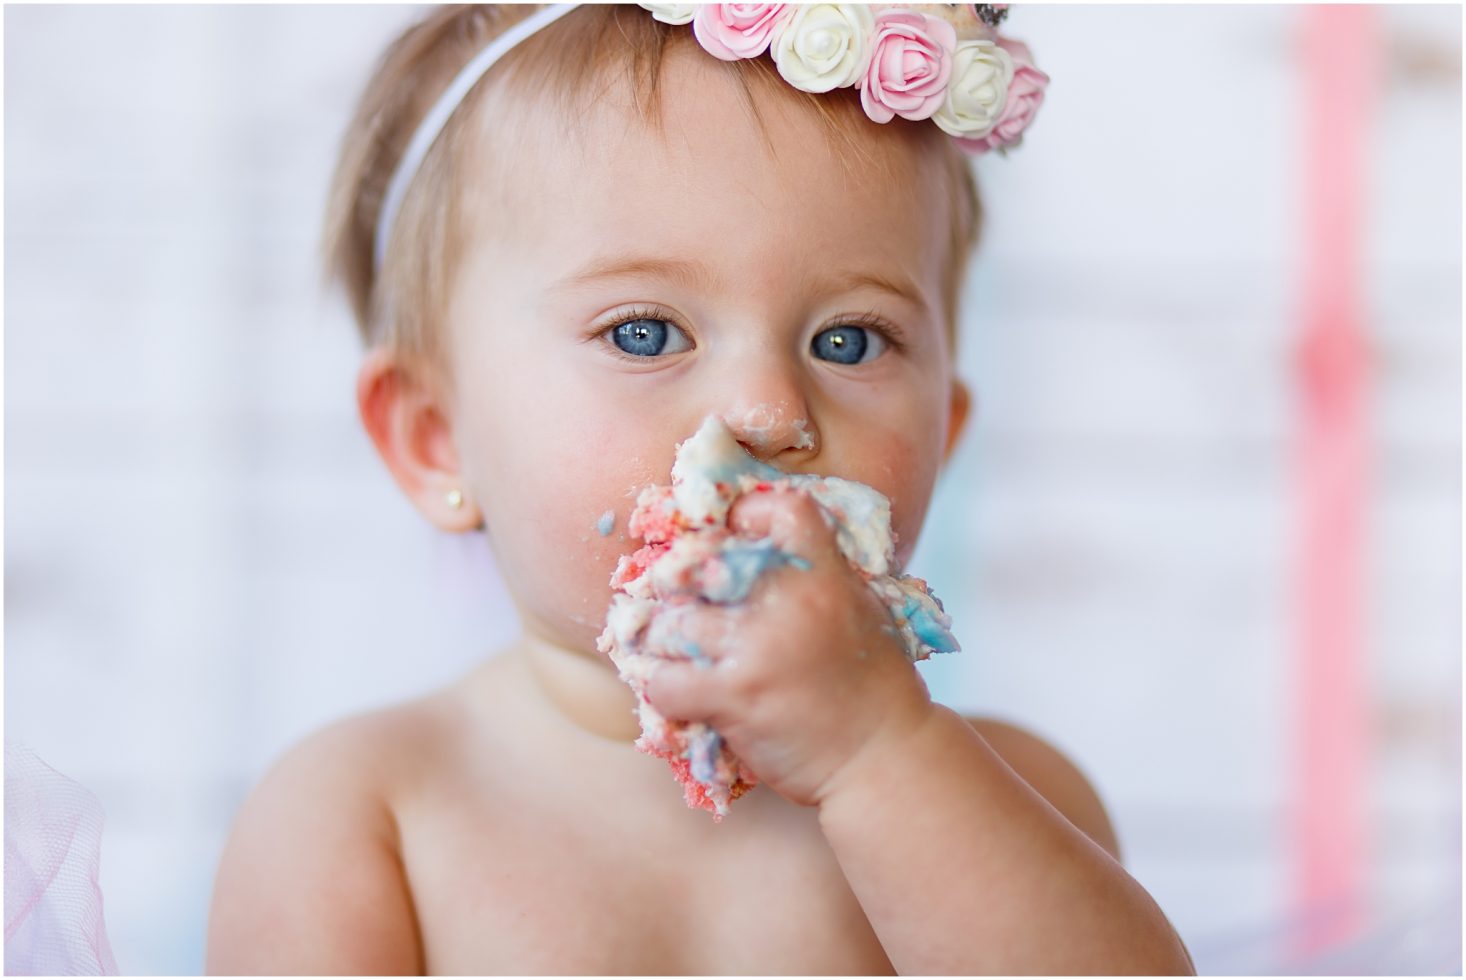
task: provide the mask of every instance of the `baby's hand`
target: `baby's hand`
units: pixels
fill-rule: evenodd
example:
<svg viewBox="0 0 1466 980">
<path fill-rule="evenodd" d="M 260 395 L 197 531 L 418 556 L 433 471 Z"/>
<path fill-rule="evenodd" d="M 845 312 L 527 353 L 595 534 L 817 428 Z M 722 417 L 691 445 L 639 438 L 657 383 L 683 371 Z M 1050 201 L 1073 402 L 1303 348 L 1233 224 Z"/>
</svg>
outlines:
<svg viewBox="0 0 1466 980">
<path fill-rule="evenodd" d="M 875 739 L 898 738 L 919 726 L 933 708 L 923 680 L 906 656 L 886 609 L 839 551 L 834 533 L 817 504 L 805 495 L 785 490 L 744 494 L 729 513 L 729 527 L 745 538 L 771 537 L 780 549 L 805 560 L 764 572 L 746 602 L 728 607 L 703 603 L 676 607 L 676 630 L 706 658 L 697 663 L 667 662 L 657 669 L 646 692 L 650 701 L 667 718 L 710 724 L 759 779 L 797 804 L 818 805 L 834 777 Z"/>
</svg>

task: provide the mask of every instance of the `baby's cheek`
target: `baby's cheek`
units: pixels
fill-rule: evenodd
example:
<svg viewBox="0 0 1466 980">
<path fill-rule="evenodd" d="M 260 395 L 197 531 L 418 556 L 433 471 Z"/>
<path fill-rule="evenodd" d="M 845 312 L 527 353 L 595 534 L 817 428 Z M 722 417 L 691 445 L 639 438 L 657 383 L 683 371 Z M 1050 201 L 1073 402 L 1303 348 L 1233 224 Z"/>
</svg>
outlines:
<svg viewBox="0 0 1466 980">
<path fill-rule="evenodd" d="M 518 487 L 515 500 L 501 500 L 497 523 L 490 523 L 489 533 L 505 584 L 524 613 L 556 642 L 569 648 L 593 654 L 595 637 L 604 625 L 604 615 L 612 594 L 608 583 L 622 549 L 630 548 L 624 540 L 626 509 L 605 504 L 599 509 L 565 485 L 540 484 Z M 609 526 L 608 535 L 600 531 Z"/>
<path fill-rule="evenodd" d="M 879 490 L 890 499 L 892 514 L 892 527 L 896 537 L 896 555 L 898 568 L 904 569 L 914 549 L 922 527 L 936 477 L 937 461 L 929 447 L 915 444 L 909 434 L 889 431 L 871 434 L 866 467 L 867 477 L 855 477 Z"/>
<path fill-rule="evenodd" d="M 535 594 L 524 599 L 536 606 L 545 623 L 572 632 L 574 644 L 592 650 L 613 593 L 608 583 L 620 557 L 637 549 L 643 543 L 629 533 L 627 522 L 640 489 L 671 468 L 670 449 L 662 453 L 608 427 L 589 426 L 564 433 L 557 443 L 558 451 L 547 454 L 547 470 L 554 478 L 536 480 L 523 497 L 523 510 L 540 543 L 536 563 L 527 580 Z"/>
</svg>

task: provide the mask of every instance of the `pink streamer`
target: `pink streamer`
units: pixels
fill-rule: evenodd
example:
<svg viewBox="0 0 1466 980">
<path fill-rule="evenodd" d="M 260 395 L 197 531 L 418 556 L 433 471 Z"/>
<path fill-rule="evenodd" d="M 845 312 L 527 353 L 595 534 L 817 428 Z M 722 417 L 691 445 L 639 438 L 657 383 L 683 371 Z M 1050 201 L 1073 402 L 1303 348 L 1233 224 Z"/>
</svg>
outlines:
<svg viewBox="0 0 1466 980">
<path fill-rule="evenodd" d="M 1298 756 L 1291 821 L 1294 903 L 1303 926 L 1296 934 L 1293 955 L 1304 960 L 1359 934 L 1367 839 L 1365 793 L 1369 750 L 1364 679 L 1362 533 L 1367 465 L 1365 402 L 1368 353 L 1362 327 L 1361 216 L 1365 200 L 1364 164 L 1377 88 L 1379 40 L 1374 9 L 1362 6 L 1313 6 L 1302 10 L 1306 132 L 1305 197 L 1307 225 L 1302 342 L 1298 353 L 1303 415 L 1299 460 L 1301 491 L 1300 629 L 1296 683 Z"/>
<path fill-rule="evenodd" d="M 103 812 L 96 797 L 79 784 L 52 769 L 29 750 L 7 745 L 5 752 L 4 958 L 6 975 L 116 975 L 118 971 L 105 931 L 102 897 L 98 882 Z"/>
</svg>

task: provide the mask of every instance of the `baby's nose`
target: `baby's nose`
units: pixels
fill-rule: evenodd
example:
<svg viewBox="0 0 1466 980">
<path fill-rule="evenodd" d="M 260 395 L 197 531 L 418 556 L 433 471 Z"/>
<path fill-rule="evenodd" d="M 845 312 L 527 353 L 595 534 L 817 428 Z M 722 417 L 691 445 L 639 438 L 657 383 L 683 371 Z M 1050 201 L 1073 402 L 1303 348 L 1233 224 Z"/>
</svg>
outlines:
<svg viewBox="0 0 1466 980">
<path fill-rule="evenodd" d="M 813 424 L 798 407 L 782 401 L 758 403 L 747 407 L 741 406 L 721 413 L 721 418 L 741 445 L 753 455 L 761 459 L 773 459 L 785 453 L 813 453 L 818 447 L 818 434 Z"/>
</svg>

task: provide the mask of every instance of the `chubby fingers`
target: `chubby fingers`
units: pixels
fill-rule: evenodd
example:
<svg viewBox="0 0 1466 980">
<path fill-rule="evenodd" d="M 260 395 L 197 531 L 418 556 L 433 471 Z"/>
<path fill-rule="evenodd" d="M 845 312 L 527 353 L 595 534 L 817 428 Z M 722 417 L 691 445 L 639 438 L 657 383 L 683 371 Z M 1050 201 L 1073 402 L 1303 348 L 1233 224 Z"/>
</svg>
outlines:
<svg viewBox="0 0 1466 980">
<path fill-rule="evenodd" d="M 745 610 L 701 602 L 685 602 L 669 606 L 658 612 L 649 626 L 646 641 L 649 650 L 661 656 L 643 691 L 651 704 L 666 717 L 686 721 L 710 721 L 725 697 L 727 681 L 740 667 L 735 655 Z"/>
<path fill-rule="evenodd" d="M 749 538 L 769 537 L 782 550 L 819 566 L 831 561 L 843 561 L 830 519 L 814 500 L 805 493 L 783 489 L 745 493 L 736 500 L 729 512 L 728 526 L 738 535 Z"/>
<path fill-rule="evenodd" d="M 717 727 L 722 706 L 726 700 L 729 675 L 741 669 L 735 657 L 725 656 L 706 665 L 670 660 L 660 663 L 650 677 L 645 690 L 647 700 L 665 717 L 682 721 L 704 722 Z"/>
<path fill-rule="evenodd" d="M 722 656 L 722 652 L 730 647 L 736 629 L 728 610 L 692 598 L 662 606 L 652 616 L 644 641 L 647 650 L 655 655 L 672 660 L 687 660 L 697 667 L 705 669 Z"/>
</svg>

